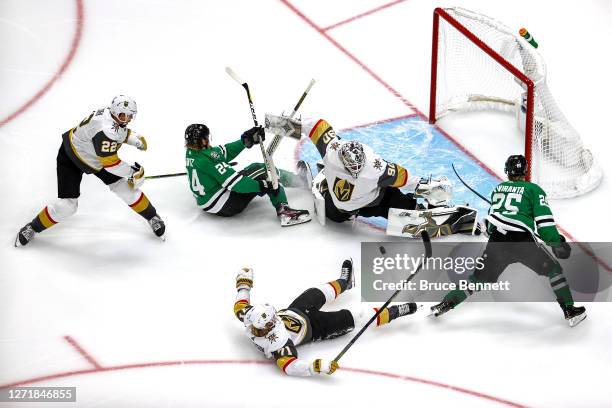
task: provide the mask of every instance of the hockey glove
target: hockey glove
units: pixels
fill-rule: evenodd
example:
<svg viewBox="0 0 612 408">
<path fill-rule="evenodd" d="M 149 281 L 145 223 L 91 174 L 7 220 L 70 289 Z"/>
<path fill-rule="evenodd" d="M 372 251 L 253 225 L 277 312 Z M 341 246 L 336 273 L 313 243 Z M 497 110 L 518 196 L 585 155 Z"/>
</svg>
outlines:
<svg viewBox="0 0 612 408">
<path fill-rule="evenodd" d="M 329 375 L 333 374 L 339 367 L 338 363 L 335 361 L 330 361 L 322 359 L 317 359 L 313 361 L 313 362 L 310 368 L 311 374 L 316 375 L 326 374 Z"/>
<path fill-rule="evenodd" d="M 260 192 L 274 196 L 276 196 L 279 192 L 279 187 L 275 188 L 273 186 L 272 182 L 271 182 L 267 180 L 258 180 Z"/>
<path fill-rule="evenodd" d="M 265 132 L 262 126 L 258 126 L 250 129 L 246 131 L 242 134 L 241 139 L 245 147 L 250 149 L 254 144 L 259 144 L 265 140 Z"/>
<path fill-rule="evenodd" d="M 561 234 L 559 234 L 560 236 L 560 243 L 557 245 L 552 247 L 553 252 L 558 259 L 566 259 L 570 257 L 571 253 L 571 246 L 566 242 L 566 238 Z"/>
<path fill-rule="evenodd" d="M 138 150 L 145 151 L 147 150 L 147 143 L 145 138 L 141 135 L 138 135 L 135 144 L 135 146 Z"/>
<path fill-rule="evenodd" d="M 237 290 L 244 289 L 250 290 L 253 286 L 253 269 L 244 267 L 240 270 L 236 276 L 236 286 Z"/>
<path fill-rule="evenodd" d="M 137 189 L 141 187 L 145 180 L 144 175 L 144 169 L 140 164 L 136 163 L 132 166 L 133 171 L 132 175 L 127 179 L 128 185 L 133 189 Z"/>
</svg>

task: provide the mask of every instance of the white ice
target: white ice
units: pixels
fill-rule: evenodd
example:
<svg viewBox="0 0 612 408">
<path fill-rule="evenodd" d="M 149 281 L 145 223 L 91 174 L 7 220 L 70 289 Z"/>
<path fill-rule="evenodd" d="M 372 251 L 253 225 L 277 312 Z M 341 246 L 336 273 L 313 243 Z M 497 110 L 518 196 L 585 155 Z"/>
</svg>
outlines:
<svg viewBox="0 0 612 408">
<path fill-rule="evenodd" d="M 321 33 L 317 31 L 389 3 L 381 0 L 151 1 L 83 1 L 82 38 L 71 63 L 43 96 L 0 128 L 0 359 L 0 386 L 19 383 L 35 386 L 77 386 L 78 407 L 327 406 L 488 406 L 501 405 L 602 407 L 612 405 L 608 382 L 612 372 L 610 304 L 587 304 L 589 319 L 574 329 L 567 328 L 557 305 L 544 303 L 468 303 L 435 322 L 419 314 L 367 332 L 341 361 L 341 369 L 331 377 L 302 380 L 284 377 L 274 365 L 248 362 L 263 360 L 232 315 L 235 271 L 246 264 L 255 268 L 254 302 L 266 301 L 283 308 L 304 289 L 336 278 L 343 258 L 354 257 L 359 272 L 360 242 L 387 240 L 382 233 L 361 224 L 327 225 L 310 224 L 281 229 L 268 201 L 259 198 L 241 215 L 227 220 L 200 213 L 183 178 L 148 181 L 143 188 L 168 224 L 167 242 L 154 239 L 147 225 L 92 176 L 84 177 L 78 214 L 36 238 L 27 248 L 13 248 L 15 232 L 56 196 L 55 159 L 61 134 L 120 92 L 135 97 L 140 111 L 132 127 L 147 136 L 150 148 L 145 154 L 124 146 L 121 157 L 143 163 L 148 175 L 184 171 L 183 131 L 187 124 L 202 120 L 211 128 L 215 144 L 233 141 L 252 124 L 243 90 L 224 73 L 225 66 L 231 66 L 252 85 L 257 113 L 289 111 L 311 78 L 318 80 L 301 109 L 304 115 L 324 117 L 338 129 L 414 113 L 409 104 L 427 112 L 432 9 L 455 2 L 404 0 Z M 604 0 L 542 2 L 469 0 L 459 5 L 497 18 L 512 26 L 526 26 L 537 38 L 549 70 L 548 83 L 559 105 L 604 167 L 603 185 L 584 197 L 550 203 L 559 223 L 578 240 L 607 241 L 611 223 L 605 212 L 611 196 L 608 111 L 612 62 L 606 50 L 612 34 L 612 5 Z M 45 87 L 68 56 L 75 33 L 78 0 L 3 0 L 0 4 L 0 87 L 0 120 L 4 120 Z M 512 118 L 493 114 L 447 116 L 440 125 L 501 176 L 504 157 L 522 145 Z M 299 348 L 303 358 L 333 358 L 350 336 Z M 279 167 L 294 168 L 294 141 L 284 141 L 275 158 Z M 304 190 L 288 189 L 289 200 L 294 207 L 311 208 L 310 199 Z M 334 306 L 347 307 L 361 300 L 357 289 L 342 296 Z M 261 159 L 256 148 L 240 156 L 240 165 Z M 395 96 L 383 83 L 396 90 L 406 101 Z M 295 12 L 303 13 L 316 27 L 311 26 Z"/>
</svg>

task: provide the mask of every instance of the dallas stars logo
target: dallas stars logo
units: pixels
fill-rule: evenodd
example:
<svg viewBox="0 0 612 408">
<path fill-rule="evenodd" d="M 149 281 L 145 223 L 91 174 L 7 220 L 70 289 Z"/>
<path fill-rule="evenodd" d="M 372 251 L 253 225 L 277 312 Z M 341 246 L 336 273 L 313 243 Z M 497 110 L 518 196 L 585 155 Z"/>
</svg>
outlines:
<svg viewBox="0 0 612 408">
<path fill-rule="evenodd" d="M 382 163 L 380 159 L 375 159 L 373 166 L 376 170 L 378 170 L 382 169 Z"/>
<path fill-rule="evenodd" d="M 211 158 L 212 157 L 215 159 L 219 159 L 220 155 L 216 152 L 213 151 L 211 154 Z"/>
<path fill-rule="evenodd" d="M 274 343 L 278 338 L 277 334 L 273 332 L 266 337 L 271 343 Z"/>
</svg>

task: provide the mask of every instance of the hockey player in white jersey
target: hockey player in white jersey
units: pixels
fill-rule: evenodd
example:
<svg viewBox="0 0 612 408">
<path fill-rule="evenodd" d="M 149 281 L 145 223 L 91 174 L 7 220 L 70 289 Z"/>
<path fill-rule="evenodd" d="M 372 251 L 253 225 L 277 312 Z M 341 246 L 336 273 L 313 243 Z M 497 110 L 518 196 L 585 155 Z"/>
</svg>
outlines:
<svg viewBox="0 0 612 408">
<path fill-rule="evenodd" d="M 44 207 L 34 219 L 21 228 L 15 241 L 15 246 L 23 246 L 29 243 L 35 235 L 51 227 L 75 213 L 80 193 L 80 185 L 83 174 L 93 174 L 105 184 L 134 211 L 147 220 L 154 234 L 163 239 L 165 231 L 165 225 L 154 207 L 144 193 L 139 188 L 144 181 L 144 168 L 137 164 L 131 165 L 118 158 L 118 151 L 125 142 L 141 150 L 147 150 L 147 143 L 144 137 L 131 131 L 127 126 L 137 113 L 136 102 L 124 95 L 114 97 L 110 106 L 94 111 L 76 126 L 62 135 L 63 140 L 57 156 L 57 173 L 58 199 Z"/>
<path fill-rule="evenodd" d="M 245 267 L 237 273 L 236 280 L 237 295 L 234 307 L 234 312 L 237 318 L 244 323 L 245 334 L 267 358 L 274 358 L 279 369 L 290 376 L 307 376 L 327 374 L 332 375 L 339 366 L 336 362 L 318 358 L 310 361 L 298 357 L 297 347 L 305 343 L 330 339 L 341 336 L 353 330 L 358 323 L 364 323 L 370 316 L 365 314 L 362 309 L 324 312 L 320 311 L 323 306 L 329 304 L 343 292 L 352 288 L 354 284 L 353 267 L 351 260 L 345 260 L 342 265 L 341 274 L 338 279 L 305 291 L 292 302 L 287 309 L 277 310 L 269 304 L 250 305 L 250 291 L 253 286 L 253 270 Z M 377 326 L 388 323 L 396 318 L 414 313 L 417 309 L 416 303 L 407 303 L 387 307 L 377 318 Z"/>
<path fill-rule="evenodd" d="M 266 115 L 266 126 L 272 132 L 282 135 L 301 133 L 302 137 L 309 137 L 323 158 L 323 168 L 316 178 L 325 177 L 317 186 L 315 194 L 320 193 L 324 200 L 324 210 L 326 218 L 336 222 L 348 221 L 358 215 L 364 217 L 381 217 L 388 218 L 390 209 L 410 210 L 423 209 L 425 206 L 417 206 L 417 197 L 425 198 L 428 207 L 446 207 L 452 195 L 452 186 L 449 180 L 444 176 L 434 179 L 415 176 L 400 164 L 386 161 L 368 146 L 357 141 L 340 139 L 328 122 L 322 119 L 298 121 L 281 116 Z M 445 225 L 434 225 L 437 232 L 431 233 L 432 237 L 471 229 L 475 221 L 475 211 L 465 207 L 447 207 L 444 212 L 452 215 L 446 218 Z M 423 218 L 431 219 L 431 214 Z M 416 230 L 423 226 L 415 225 Z M 415 230 L 413 235 L 418 235 Z"/>
</svg>

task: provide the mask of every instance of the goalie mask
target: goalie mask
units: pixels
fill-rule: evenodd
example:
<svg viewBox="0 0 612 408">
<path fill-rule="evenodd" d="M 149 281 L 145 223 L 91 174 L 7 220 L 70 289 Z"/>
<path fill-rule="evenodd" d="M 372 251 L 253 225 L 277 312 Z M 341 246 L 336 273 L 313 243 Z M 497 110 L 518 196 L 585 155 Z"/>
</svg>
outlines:
<svg viewBox="0 0 612 408">
<path fill-rule="evenodd" d="M 123 95 L 119 95 L 114 97 L 111 103 L 110 108 L 110 112 L 114 120 L 119 123 L 120 126 L 124 127 L 134 118 L 137 113 L 137 106 L 135 101 L 131 98 L 127 96 Z"/>
<path fill-rule="evenodd" d="M 526 158 L 522 155 L 511 155 L 506 161 L 504 170 L 506 174 L 510 177 L 515 177 L 526 176 L 528 168 L 528 164 Z"/>
<path fill-rule="evenodd" d="M 207 126 L 203 124 L 191 124 L 186 128 L 185 133 L 185 146 L 196 150 L 207 149 L 210 145 L 210 132 Z"/>
<path fill-rule="evenodd" d="M 250 329 L 252 334 L 257 337 L 262 337 L 267 335 L 275 326 L 277 318 L 276 309 L 272 306 L 266 303 L 257 305 L 250 309 L 246 317 L 250 322 Z"/>
<path fill-rule="evenodd" d="M 361 143 L 356 141 L 350 141 L 343 144 L 340 149 L 338 154 L 341 161 L 348 172 L 355 178 L 357 178 L 359 173 L 364 166 L 365 162 L 365 155 L 363 147 Z"/>
</svg>

